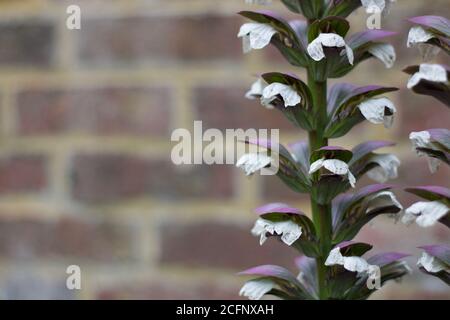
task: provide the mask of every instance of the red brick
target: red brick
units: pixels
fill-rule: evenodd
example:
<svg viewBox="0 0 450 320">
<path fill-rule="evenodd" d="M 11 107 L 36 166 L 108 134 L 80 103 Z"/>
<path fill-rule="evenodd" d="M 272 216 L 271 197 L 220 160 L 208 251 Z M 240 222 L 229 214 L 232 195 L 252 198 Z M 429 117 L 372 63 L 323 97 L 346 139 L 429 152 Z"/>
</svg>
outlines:
<svg viewBox="0 0 450 320">
<path fill-rule="evenodd" d="M 416 94 L 410 90 L 404 89 L 400 91 L 397 109 L 400 111 L 396 118 L 400 125 L 400 133 L 403 139 L 408 139 L 409 133 L 413 131 L 420 131 L 432 128 L 447 128 L 450 121 L 450 113 L 445 105 L 432 97 L 423 95 Z"/>
<path fill-rule="evenodd" d="M 262 264 L 277 264 L 292 268 L 294 258 L 299 254 L 293 249 L 288 247 L 275 239 L 270 239 L 262 246 L 259 245 L 259 239 L 250 234 L 251 226 L 241 226 L 223 223 L 205 222 L 195 223 L 182 225 L 180 224 L 165 224 L 160 228 L 161 232 L 161 251 L 160 262 L 164 265 L 168 264 L 173 265 L 196 267 L 219 268 L 230 268 L 239 270 Z"/>
<path fill-rule="evenodd" d="M 112 19 L 85 20 L 82 28 L 79 32 L 79 39 L 80 43 L 79 54 L 81 60 L 90 64 L 98 64 L 127 63 L 134 64 L 144 61 L 176 60 L 181 61 L 199 61 L 241 59 L 242 55 L 240 42 L 236 36 L 239 29 L 239 21 L 235 16 L 197 15 L 180 17 L 169 16 L 165 17 L 137 17 L 120 19 L 116 20 Z"/>
<path fill-rule="evenodd" d="M 47 184 L 46 166 L 44 157 L 37 155 L 17 155 L 6 158 L 0 159 L 0 193 L 11 193 L 34 192 L 41 191 Z"/>
<path fill-rule="evenodd" d="M 10 66 L 23 66 L 46 67 L 51 65 L 53 58 L 54 40 L 55 36 L 54 27 L 50 24 L 45 22 L 31 21 L 16 21 L 8 23 L 4 21 L 0 24 L 0 42 L 2 45 L 0 49 L 0 64 Z"/>
<path fill-rule="evenodd" d="M 40 221 L 29 218 L 25 219 L 10 220 L 0 219 L 0 256 L 11 259 L 62 258 L 70 258 L 89 259 L 105 261 L 111 261 L 128 259 L 132 257 L 132 230 L 123 226 L 118 226 L 108 222 L 83 221 L 72 218 L 67 218 L 54 221 Z"/>
<path fill-rule="evenodd" d="M 267 110 L 256 100 L 249 100 L 244 97 L 246 89 L 238 87 L 201 87 L 194 90 L 195 98 L 194 102 L 195 108 L 195 119 L 204 121 L 204 127 L 223 129 L 228 129 L 239 128 L 246 129 L 250 128 L 261 129 L 268 129 L 272 128 L 276 129 L 293 130 L 295 128 L 284 116 L 279 110 Z"/>
<path fill-rule="evenodd" d="M 417 157 L 415 153 L 411 150 L 411 156 L 407 159 L 403 157 L 401 166 L 399 168 L 399 178 L 393 182 L 405 187 L 423 185 L 438 185 L 448 187 L 448 183 L 450 180 L 450 170 L 447 165 L 442 165 L 436 174 L 431 174 L 428 167 L 427 161 L 425 157 Z M 406 192 L 400 195 L 400 198 L 407 204 L 413 201 L 416 201 L 420 198 Z"/>
<path fill-rule="evenodd" d="M 54 134 L 78 132 L 106 135 L 111 134 L 146 134 L 160 136 L 169 136 L 169 125 L 172 101 L 168 88 L 102 88 L 100 89 L 81 89 L 73 90 L 55 89 L 29 90 L 20 92 L 17 97 L 19 120 L 19 132 L 24 135 L 47 134 Z"/>
<path fill-rule="evenodd" d="M 230 166 L 219 165 L 215 166 L 207 166 L 177 167 L 171 163 L 170 159 L 158 160 L 153 160 L 117 154 L 82 154 L 75 157 L 73 164 L 73 194 L 76 199 L 89 202 L 99 202 L 118 201 L 129 198 L 141 196 L 150 196 L 168 200 L 195 198 L 212 198 L 225 199 L 232 196 L 232 173 Z"/>
<path fill-rule="evenodd" d="M 299 193 L 295 192 L 288 187 L 285 183 L 275 176 L 264 176 L 260 178 L 262 181 L 262 195 L 263 201 L 268 202 L 293 201 L 298 201 L 305 200 L 309 199 L 309 195 L 305 193 Z"/>
<path fill-rule="evenodd" d="M 149 283 L 128 283 L 117 286 L 112 286 L 103 289 L 98 292 L 96 298 L 109 300 L 124 299 L 167 300 L 226 300 L 243 299 L 238 296 L 239 287 L 233 288 L 225 288 L 216 284 L 206 282 L 201 284 L 188 286 L 177 283 L 178 284 L 161 283 L 157 282 Z"/>
</svg>

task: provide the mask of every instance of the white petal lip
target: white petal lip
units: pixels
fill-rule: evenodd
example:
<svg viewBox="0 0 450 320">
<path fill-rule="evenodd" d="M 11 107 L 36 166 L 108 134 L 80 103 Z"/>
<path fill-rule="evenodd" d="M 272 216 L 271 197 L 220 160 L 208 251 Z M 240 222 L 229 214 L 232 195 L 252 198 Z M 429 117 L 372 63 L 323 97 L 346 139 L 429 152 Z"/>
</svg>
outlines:
<svg viewBox="0 0 450 320">
<path fill-rule="evenodd" d="M 378 13 L 382 12 L 385 9 L 386 5 L 385 0 L 361 0 L 362 6 L 366 9 L 366 13 Z"/>
<path fill-rule="evenodd" d="M 422 227 L 428 227 L 432 226 L 438 222 L 438 220 L 445 216 L 450 210 L 446 205 L 438 201 L 431 201 L 427 202 L 422 200 L 421 202 L 417 202 L 405 210 L 405 214 L 402 218 L 402 222 L 405 224 L 409 224 L 416 221 L 416 224 Z"/>
<path fill-rule="evenodd" d="M 356 179 L 350 171 L 347 163 L 338 159 L 325 159 L 323 158 L 316 161 L 310 165 L 310 169 L 309 174 L 311 174 L 317 171 L 323 167 L 332 173 L 337 175 L 346 176 L 351 186 L 354 188 L 356 183 Z"/>
<path fill-rule="evenodd" d="M 308 45 L 307 50 L 309 55 L 312 59 L 316 61 L 320 61 L 325 58 L 325 55 L 323 47 L 336 47 L 340 48 L 343 47 L 348 59 L 350 64 L 353 65 L 354 59 L 353 52 L 351 48 L 347 46 L 344 39 L 340 35 L 333 33 L 322 33 Z"/>
<path fill-rule="evenodd" d="M 245 283 L 243 287 L 241 289 L 239 293 L 240 296 L 245 296 L 249 298 L 251 300 L 259 300 L 266 294 L 272 290 L 275 286 L 274 282 L 268 279 L 261 279 L 257 280 L 251 280 Z"/>
<path fill-rule="evenodd" d="M 408 48 L 413 46 L 414 45 L 422 43 L 425 43 L 431 39 L 435 37 L 433 34 L 427 31 L 420 26 L 415 26 L 410 29 L 408 36 L 407 45 Z"/>
<path fill-rule="evenodd" d="M 418 267 L 423 267 L 426 271 L 431 273 L 435 273 L 446 270 L 444 271 L 450 272 L 450 268 L 438 259 L 433 256 L 432 256 L 425 252 L 423 252 L 417 263 Z"/>
<path fill-rule="evenodd" d="M 425 130 L 426 131 L 415 132 L 411 132 L 409 136 L 409 138 L 412 142 L 415 151 L 416 149 L 417 148 L 425 148 L 430 147 L 431 137 L 431 136 L 429 132 Z"/>
<path fill-rule="evenodd" d="M 379 98 L 373 98 L 362 102 L 358 107 L 364 117 L 370 122 L 376 124 L 384 124 L 385 128 L 390 128 L 393 123 L 393 114 L 396 113 L 396 108 L 392 101 L 384 97 Z M 386 114 L 387 110 L 390 114 Z"/>
<path fill-rule="evenodd" d="M 236 166 L 243 169 L 245 171 L 246 175 L 251 175 L 255 173 L 257 171 L 267 166 L 271 163 L 271 157 L 267 156 L 267 154 L 265 153 L 247 153 L 249 154 L 245 154 L 237 161 Z"/>
<path fill-rule="evenodd" d="M 393 46 L 389 44 L 379 43 L 377 43 L 369 47 L 368 51 L 374 56 L 384 63 L 386 68 L 392 68 L 396 60 L 396 55 L 395 50 Z"/>
<path fill-rule="evenodd" d="M 407 86 L 409 90 L 410 89 L 417 85 L 421 80 L 426 80 L 434 82 L 441 82 L 443 83 L 448 82 L 447 70 L 440 65 L 436 64 L 421 64 L 418 72 L 413 75 L 408 82 Z"/>
<path fill-rule="evenodd" d="M 416 152 L 418 156 L 427 156 L 427 154 L 417 149 L 420 148 L 427 148 L 431 149 L 436 150 L 431 141 L 431 134 L 427 131 L 421 131 L 419 132 L 411 132 L 409 138 L 413 144 L 413 148 Z M 438 169 L 440 165 L 440 160 L 432 157 L 427 157 L 429 169 L 434 174 Z"/>
<path fill-rule="evenodd" d="M 259 78 L 251 85 L 250 91 L 249 89 L 245 95 L 245 97 L 248 99 L 253 100 L 259 97 L 260 96 L 262 96 L 263 91 L 266 86 L 266 84 L 263 79 Z"/>
<path fill-rule="evenodd" d="M 375 269 L 379 267 L 375 265 L 370 265 L 366 260 L 360 257 L 355 256 L 347 257 L 342 256 L 339 246 L 331 250 L 325 262 L 325 266 L 341 265 L 347 270 L 351 272 L 366 273 L 371 275 Z"/>
<path fill-rule="evenodd" d="M 403 207 L 394 194 L 390 191 L 382 191 L 369 198 L 367 202 L 367 208 L 366 213 L 370 211 L 371 208 L 381 205 L 381 201 L 384 205 L 393 205 L 400 209 L 401 210 L 403 210 Z"/>
<path fill-rule="evenodd" d="M 372 169 L 367 172 L 368 177 L 380 183 L 383 183 L 389 180 L 394 179 L 398 177 L 398 168 L 402 162 L 395 155 L 391 154 L 377 154 L 371 158 L 370 161 L 371 162 L 378 164 L 378 166 Z"/>
<path fill-rule="evenodd" d="M 242 25 L 238 34 L 238 37 L 242 37 L 244 42 L 244 52 L 246 53 L 253 49 L 261 49 L 267 46 L 270 42 L 272 38 L 278 31 L 269 24 L 261 23 L 247 23 Z"/>
<path fill-rule="evenodd" d="M 277 95 L 281 95 L 284 101 L 285 107 L 294 106 L 298 105 L 301 101 L 301 97 L 294 88 L 288 85 L 283 84 L 279 83 L 273 83 L 264 88 L 262 95 L 264 99 L 274 99 Z"/>
<path fill-rule="evenodd" d="M 286 244 L 290 246 L 297 240 L 299 239 L 302 233 L 302 228 L 291 220 L 275 222 L 271 221 L 261 218 L 259 218 L 256 222 L 251 232 L 255 236 L 260 236 L 260 246 L 267 240 L 266 232 L 272 235 L 277 235 L 281 236 L 281 240 Z"/>
</svg>

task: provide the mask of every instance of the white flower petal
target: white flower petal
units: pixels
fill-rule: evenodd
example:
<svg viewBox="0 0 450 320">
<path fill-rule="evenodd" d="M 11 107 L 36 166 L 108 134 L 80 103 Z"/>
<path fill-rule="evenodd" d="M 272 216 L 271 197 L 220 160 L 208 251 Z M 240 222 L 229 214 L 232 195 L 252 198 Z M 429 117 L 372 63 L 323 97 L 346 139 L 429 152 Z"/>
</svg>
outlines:
<svg viewBox="0 0 450 320">
<path fill-rule="evenodd" d="M 337 175 L 346 176 L 351 186 L 355 188 L 356 179 L 350 171 L 347 163 L 338 159 L 327 159 L 321 158 L 310 165 L 309 175 L 317 171 L 322 167 L 332 173 Z"/>
<path fill-rule="evenodd" d="M 384 124 L 385 128 L 389 128 L 393 125 L 394 114 L 396 111 L 394 104 L 387 98 L 382 97 L 380 98 L 374 98 L 364 101 L 357 106 L 365 118 L 370 122 L 376 124 Z"/>
<path fill-rule="evenodd" d="M 390 191 L 381 191 L 370 197 L 365 204 L 367 206 L 366 213 L 370 212 L 374 207 L 383 206 L 393 205 L 395 206 L 401 210 L 403 210 L 403 207 L 397 199 L 395 195 Z"/>
<path fill-rule="evenodd" d="M 394 179 L 398 177 L 398 168 L 401 163 L 399 159 L 395 155 L 391 154 L 375 154 L 370 160 L 370 162 L 378 164 L 378 166 L 372 169 L 367 172 L 368 177 L 380 183 L 383 183 L 389 180 Z"/>
<path fill-rule="evenodd" d="M 238 37 L 243 37 L 244 45 L 243 44 L 244 52 L 246 53 L 253 49 L 261 49 L 267 46 L 270 42 L 272 38 L 278 31 L 270 25 L 265 23 L 247 23 L 242 25 L 238 34 Z"/>
<path fill-rule="evenodd" d="M 343 265 L 346 270 L 353 272 L 363 273 L 364 272 L 369 272 L 369 265 L 366 260 L 360 257 L 354 256 L 356 257 L 344 257 L 344 265 Z"/>
<path fill-rule="evenodd" d="M 435 37 L 433 34 L 427 31 L 420 26 L 415 26 L 410 29 L 408 36 L 407 42 L 407 46 L 408 48 L 421 43 L 425 43 L 431 39 Z"/>
<path fill-rule="evenodd" d="M 252 84 L 250 89 L 245 95 L 246 98 L 252 100 L 259 98 L 262 94 L 264 89 L 267 85 L 266 84 L 262 78 L 258 78 L 258 80 L 257 80 Z"/>
<path fill-rule="evenodd" d="M 370 13 L 368 14 L 375 13 L 380 13 L 385 9 L 386 5 L 385 0 L 361 0 L 361 2 L 362 6 L 366 9 L 366 13 Z"/>
<path fill-rule="evenodd" d="M 323 167 L 323 163 L 325 160 L 325 158 L 321 158 L 310 165 L 309 175 L 317 171 L 322 167 Z"/>
<path fill-rule="evenodd" d="M 312 59 L 316 61 L 320 61 L 325 58 L 325 55 L 323 47 L 337 47 L 339 48 L 344 47 L 344 53 L 346 53 L 350 64 L 353 64 L 353 52 L 351 48 L 347 46 L 344 39 L 340 35 L 333 33 L 322 33 L 310 43 L 307 48 L 308 53 Z"/>
<path fill-rule="evenodd" d="M 394 64 L 396 59 L 396 55 L 395 50 L 393 46 L 389 44 L 380 43 L 376 43 L 376 44 L 371 45 L 368 50 L 369 52 L 370 53 L 378 59 L 385 64 L 386 68 L 391 68 Z"/>
<path fill-rule="evenodd" d="M 263 296 L 269 292 L 275 287 L 275 283 L 272 281 L 268 279 L 256 279 L 258 280 L 253 280 L 247 281 L 241 289 L 239 293 L 240 296 L 244 296 L 249 298 L 251 300 L 260 300 Z"/>
<path fill-rule="evenodd" d="M 245 154 L 237 161 L 236 166 L 243 169 L 245 171 L 246 175 L 251 175 L 255 173 L 257 171 L 269 165 L 270 164 L 272 159 L 266 153 L 262 152 L 260 153 L 251 153 Z"/>
<path fill-rule="evenodd" d="M 297 240 L 299 239 L 302 233 L 302 228 L 297 224 L 291 220 L 275 222 L 261 218 L 259 218 L 256 222 L 251 232 L 255 236 L 260 236 L 260 246 L 267 240 L 266 234 L 276 235 L 281 236 L 281 240 L 286 244 L 290 246 Z"/>
<path fill-rule="evenodd" d="M 347 257 L 342 256 L 339 246 L 331 250 L 325 262 L 325 266 L 341 265 L 347 270 L 351 272 L 366 273 L 370 275 L 374 274 L 374 270 L 378 269 L 378 266 L 371 265 L 364 259 L 360 257 L 355 256 Z"/>
<path fill-rule="evenodd" d="M 417 263 L 417 266 L 422 267 L 427 271 L 431 273 L 435 273 L 446 270 L 444 271 L 450 272 L 450 270 L 448 266 L 444 263 L 438 259 L 433 256 L 432 256 L 425 252 L 423 252 Z"/>
<path fill-rule="evenodd" d="M 446 205 L 441 202 L 437 201 L 428 201 L 430 202 L 420 201 L 422 202 L 417 202 L 405 210 L 405 214 L 402 218 L 402 222 L 405 224 L 410 224 L 415 220 L 417 224 L 422 227 L 428 227 L 432 226 L 438 222 L 438 220 L 445 216 L 450 210 Z"/>
<path fill-rule="evenodd" d="M 434 57 L 440 52 L 440 48 L 433 45 L 426 43 L 432 39 L 436 36 L 427 31 L 420 26 L 414 26 L 409 31 L 407 43 L 407 47 L 411 47 L 414 46 L 418 47 L 420 53 L 422 57 L 425 61 L 429 60 Z"/>
<path fill-rule="evenodd" d="M 286 107 L 291 106 L 295 106 L 301 102 L 301 97 L 294 88 L 288 85 L 283 84 L 279 83 L 273 83 L 264 88 L 262 95 L 264 99 L 274 99 L 277 95 L 281 95 L 284 101 Z"/>
<path fill-rule="evenodd" d="M 407 85 L 408 89 L 410 89 L 417 85 L 421 80 L 426 80 L 434 82 L 440 82 L 444 83 L 448 82 L 447 70 L 440 65 L 436 64 L 421 64 L 418 72 L 413 75 L 409 80 Z"/>
<path fill-rule="evenodd" d="M 339 247 L 335 247 L 337 248 L 332 249 L 329 254 L 325 262 L 325 265 L 328 266 L 339 265 L 343 265 L 344 263 L 344 258 L 341 253 Z"/>
<path fill-rule="evenodd" d="M 272 3 L 272 1 L 270 0 L 245 0 L 245 4 L 258 5 L 267 5 Z"/>
<path fill-rule="evenodd" d="M 419 148 L 426 148 L 435 150 L 436 148 L 431 141 L 431 134 L 427 131 L 422 131 L 420 132 L 411 132 L 409 137 L 413 145 L 413 149 L 417 154 L 419 156 L 429 156 L 424 152 L 417 149 Z M 435 173 L 438 169 L 441 163 L 439 159 L 432 157 L 427 158 L 429 168 L 432 173 Z"/>
<path fill-rule="evenodd" d="M 324 161 L 323 166 L 325 168 L 329 171 L 337 175 L 347 175 L 349 171 L 348 164 L 343 161 L 336 159 L 328 159 Z"/>
<path fill-rule="evenodd" d="M 411 132 L 409 136 L 409 138 L 411 141 L 413 145 L 413 150 L 417 151 L 418 155 L 422 155 L 423 153 L 422 152 L 417 150 L 417 148 L 429 148 L 431 144 L 431 136 L 429 132 L 427 131 L 421 131 L 419 132 Z"/>
</svg>

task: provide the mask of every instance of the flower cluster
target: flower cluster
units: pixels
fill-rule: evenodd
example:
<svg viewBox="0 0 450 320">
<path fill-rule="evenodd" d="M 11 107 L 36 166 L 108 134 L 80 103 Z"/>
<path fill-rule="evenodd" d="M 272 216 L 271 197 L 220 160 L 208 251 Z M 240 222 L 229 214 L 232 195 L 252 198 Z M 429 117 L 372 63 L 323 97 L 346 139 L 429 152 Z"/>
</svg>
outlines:
<svg viewBox="0 0 450 320">
<path fill-rule="evenodd" d="M 415 223 L 419 226 L 425 228 L 441 223 L 450 228 L 450 189 L 438 186 L 416 186 L 405 190 L 420 197 L 425 201 L 416 202 L 406 209 L 402 219 L 405 224 Z M 409 19 L 414 25 L 410 29 L 407 42 L 408 47 L 418 47 L 424 62 L 428 62 L 443 50 L 448 56 L 450 52 L 450 21 L 443 17 L 435 16 L 422 16 Z M 408 67 L 404 71 L 412 76 L 406 86 L 417 93 L 434 97 L 450 108 L 450 98 L 449 67 L 441 64 L 422 63 L 422 64 Z M 450 130 L 443 128 L 429 129 L 417 132 L 411 132 L 410 137 L 414 151 L 420 156 L 428 157 L 428 165 L 431 172 L 435 173 L 442 163 L 450 165 Z M 420 247 L 424 251 L 417 263 L 421 271 L 440 278 L 450 286 L 450 246 L 443 244 L 438 245 L 428 245 Z"/>
<path fill-rule="evenodd" d="M 395 155 L 377 151 L 395 145 L 388 141 L 367 141 L 348 149 L 328 144 L 331 140 L 344 136 L 360 123 L 367 122 L 389 128 L 393 125 L 397 109 L 394 104 L 386 95 L 399 89 L 393 87 L 373 85 L 359 86 L 347 83 L 339 83 L 328 88 L 326 80 L 345 76 L 363 62 L 372 58 L 378 60 L 387 68 L 391 68 L 397 59 L 393 46 L 383 41 L 397 33 L 384 30 L 370 30 L 349 34 L 350 26 L 345 18 L 361 7 L 369 13 L 387 13 L 393 0 L 319 0 L 280 0 L 289 10 L 306 17 L 288 21 L 270 11 L 243 11 L 239 14 L 247 19 L 237 34 L 242 40 L 244 53 L 273 45 L 292 66 L 306 69 L 307 80 L 290 73 L 271 72 L 261 74 L 246 94 L 246 98 L 259 101 L 263 107 L 280 112 L 297 127 L 308 132 L 308 141 L 300 141 L 284 146 L 271 141 L 245 141 L 265 150 L 260 154 L 244 154 L 237 164 L 248 176 L 269 166 L 275 155 L 279 162 L 277 175 L 292 191 L 310 194 L 311 214 L 302 213 L 299 209 L 283 203 L 271 203 L 255 209 L 258 217 L 251 232 L 263 245 L 270 238 L 278 239 L 285 245 L 299 252 L 300 256 L 295 262 L 298 268 L 296 274 L 280 266 L 266 265 L 252 268 L 240 274 L 254 277 L 245 284 L 239 293 L 251 299 L 259 299 L 266 295 L 273 295 L 283 299 L 367 299 L 377 288 L 368 285 L 369 280 L 377 280 L 381 286 L 387 281 L 407 275 L 411 270 L 403 260 L 408 254 L 391 252 L 365 256 L 373 245 L 352 241 L 364 226 L 380 215 L 389 215 L 405 221 L 429 224 L 444 218 L 436 202 L 442 203 L 440 198 L 403 212 L 403 208 L 392 191 L 393 187 L 385 182 L 396 177 L 400 161 Z M 439 161 L 448 162 L 447 154 L 443 152 L 442 132 L 434 131 L 428 135 L 419 133 L 420 154 L 436 154 L 435 148 L 440 147 Z M 420 260 L 424 269 L 448 271 L 443 258 L 427 247 L 425 256 Z M 442 84 L 443 75 L 439 71 L 430 75 L 426 67 L 422 67 L 410 82 L 413 87 L 435 78 Z M 377 183 L 355 190 L 358 182 L 364 175 Z M 268 0 L 245 0 L 250 4 L 269 4 Z M 411 36 L 410 45 L 416 45 L 423 36 Z M 434 41 L 438 34 L 426 41 Z M 432 210 L 432 215 L 425 212 Z"/>
</svg>

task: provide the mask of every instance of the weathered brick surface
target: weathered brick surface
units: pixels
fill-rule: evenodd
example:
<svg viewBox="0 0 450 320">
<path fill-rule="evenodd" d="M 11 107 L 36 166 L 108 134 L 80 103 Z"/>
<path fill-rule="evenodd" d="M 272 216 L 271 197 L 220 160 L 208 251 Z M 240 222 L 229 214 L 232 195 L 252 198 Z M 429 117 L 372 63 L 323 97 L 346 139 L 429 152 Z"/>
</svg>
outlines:
<svg viewBox="0 0 450 320">
<path fill-rule="evenodd" d="M 19 259 L 24 260 L 59 258 L 73 258 L 80 262 L 90 259 L 108 262 L 131 259 L 133 254 L 131 244 L 133 231 L 123 225 L 115 225 L 109 222 L 102 223 L 91 221 L 84 221 L 72 218 L 66 218 L 55 221 L 44 221 L 28 218 L 19 219 L 0 219 L 0 257 L 8 259 Z"/>
<path fill-rule="evenodd" d="M 160 160 L 148 160 L 141 157 L 128 157 L 124 155 L 92 154 L 83 154 L 75 157 L 73 161 L 73 194 L 76 199 L 89 202 L 116 201 L 142 196 L 152 196 L 167 200 L 192 198 L 203 198 L 207 193 L 210 198 L 226 199 L 232 195 L 232 178 L 230 168 L 226 166 L 198 166 L 187 168 L 177 168 L 166 159 Z"/>
<path fill-rule="evenodd" d="M 169 281 L 160 283 L 155 281 L 156 282 L 142 283 L 127 283 L 103 289 L 97 293 L 96 298 L 101 299 L 113 300 L 118 299 L 139 299 L 178 300 L 207 300 L 228 299 L 235 300 L 241 298 L 238 295 L 239 287 L 229 288 L 225 288 L 217 284 L 206 282 L 202 285 L 190 285 L 170 284 Z"/>
<path fill-rule="evenodd" d="M 274 239 L 270 239 L 262 246 L 259 245 L 259 239 L 250 234 L 251 225 L 239 226 L 225 223 L 203 222 L 204 223 L 182 224 L 166 224 L 161 227 L 161 248 L 162 248 L 160 260 L 161 264 L 178 265 L 196 267 L 222 268 L 226 267 L 238 270 L 242 270 L 257 265 L 274 263 L 292 267 L 293 261 L 297 254 L 294 249 L 286 248 L 284 244 Z"/>
<path fill-rule="evenodd" d="M 305 79 L 304 70 L 290 67 L 273 48 L 256 51 L 244 56 L 236 33 L 244 19 L 234 14 L 240 10 L 254 9 L 240 0 L 216 1 L 118 0 L 5 0 L 0 2 L 0 176 L 0 298 L 52 298 L 221 299 L 236 298 L 243 279 L 234 276 L 235 272 L 259 264 L 279 264 L 295 271 L 292 260 L 298 253 L 273 239 L 259 247 L 257 238 L 250 235 L 251 223 L 248 216 L 256 205 L 274 201 L 298 204 L 308 213 L 308 197 L 291 191 L 275 177 L 256 177 L 246 183 L 241 171 L 231 166 L 175 166 L 170 163 L 171 131 L 179 127 L 192 128 L 192 120 L 203 120 L 203 129 L 262 128 L 279 128 L 283 141 L 305 136 L 305 132 L 294 128 L 278 110 L 265 110 L 258 102 L 245 99 L 244 94 L 252 82 L 247 76 L 284 68 Z M 379 61 L 368 60 L 358 66 L 344 81 L 362 85 L 370 83 L 403 88 L 387 95 L 395 101 L 398 110 L 394 127 L 390 130 L 366 122 L 354 128 L 344 140 L 329 141 L 334 144 L 355 145 L 367 139 L 384 139 L 398 142 L 398 146 L 388 150 L 402 157 L 396 194 L 405 207 L 418 199 L 400 190 L 406 185 L 439 184 L 448 186 L 450 171 L 444 167 L 435 175 L 429 173 L 425 160 L 409 151 L 408 133 L 433 127 L 449 127 L 449 110 L 432 98 L 416 95 L 405 89 L 408 76 L 400 71 L 406 66 L 422 62 L 416 49 L 406 49 L 407 17 L 428 14 L 450 15 L 447 0 L 423 1 L 397 1 L 390 14 L 382 19 L 382 28 L 401 32 L 392 41 L 397 51 L 397 64 L 387 71 Z M 356 239 L 374 244 L 373 252 L 397 250 L 412 253 L 409 263 L 413 267 L 420 252 L 416 247 L 428 243 L 449 243 L 449 233 L 444 227 L 424 228 L 402 226 L 385 217 L 378 217 L 372 227 L 367 225 Z M 376 298 L 449 298 L 447 287 L 415 270 L 405 281 L 376 293 Z M 81 263 L 84 283 L 82 292 L 69 292 L 65 287 L 66 268 L 69 263 Z M 82 30 L 66 31 L 64 17 L 68 4 L 80 4 L 82 11 Z M 353 33 L 365 28 L 366 14 L 361 10 L 350 17 Z M 448 63 L 442 53 L 433 62 Z M 358 186 L 374 182 L 364 178 Z M 250 185 L 258 190 L 246 190 Z"/>
<path fill-rule="evenodd" d="M 111 63 L 128 63 L 133 64 L 143 61 L 195 61 L 202 62 L 216 60 L 234 60 L 241 59 L 240 43 L 235 40 L 239 25 L 238 20 L 234 17 L 210 15 L 175 17 L 168 16 L 160 17 L 133 17 L 115 20 L 98 19 L 86 21 L 79 35 L 80 46 L 79 57 L 83 62 L 100 64 Z"/>
<path fill-rule="evenodd" d="M 47 185 L 46 161 L 45 157 L 38 155 L 12 155 L 14 156 L 0 158 L 0 194 L 18 193 L 37 192 L 42 190 Z"/>
<path fill-rule="evenodd" d="M 168 88 L 115 88 L 85 89 L 69 89 L 27 90 L 19 93 L 17 99 L 19 119 L 19 130 L 22 135 L 29 135 L 71 133 L 90 133 L 104 135 L 116 135 L 135 134 L 165 137 L 169 136 L 169 119 L 173 105 L 173 101 Z"/>
<path fill-rule="evenodd" d="M 0 21 L 0 43 L 2 44 L 0 50 L 0 65 L 5 66 L 23 66 L 46 67 L 51 65 L 54 53 L 54 49 L 55 35 L 54 26 L 46 22 L 34 21 L 14 21 L 12 22 Z"/>
</svg>

